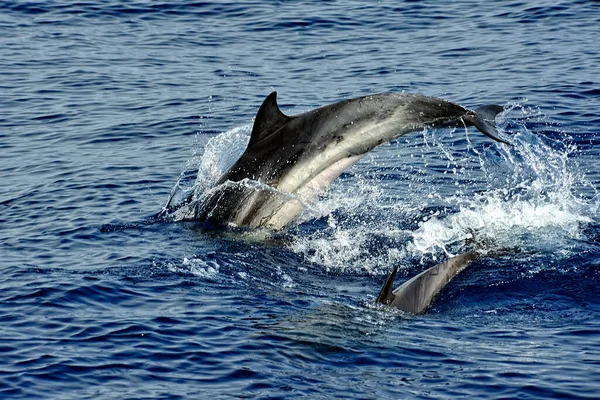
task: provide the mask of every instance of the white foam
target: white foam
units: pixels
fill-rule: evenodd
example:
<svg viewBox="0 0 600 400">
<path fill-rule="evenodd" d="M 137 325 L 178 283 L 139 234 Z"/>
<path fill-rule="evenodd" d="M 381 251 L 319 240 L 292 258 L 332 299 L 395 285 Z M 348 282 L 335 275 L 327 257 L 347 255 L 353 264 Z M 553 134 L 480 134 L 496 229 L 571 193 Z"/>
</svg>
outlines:
<svg viewBox="0 0 600 400">
<path fill-rule="evenodd" d="M 284 272 L 280 266 L 276 266 L 276 272 L 279 277 L 281 280 L 281 286 L 285 288 L 292 288 L 296 286 L 295 282 L 293 280 L 289 275 Z"/>
<path fill-rule="evenodd" d="M 577 213 L 570 209 L 551 202 L 543 203 L 532 201 L 506 201 L 489 194 L 478 196 L 467 206 L 461 207 L 457 213 L 450 215 L 443 219 L 432 218 L 423 223 L 412 234 L 412 240 L 407 246 L 407 250 L 415 257 L 430 254 L 437 254 L 440 250 L 448 255 L 452 255 L 448 247 L 453 244 L 469 239 L 481 243 L 485 243 L 495 249 L 526 246 L 522 236 L 528 234 L 537 240 L 544 240 L 544 246 L 553 241 L 558 242 L 564 238 L 578 238 L 580 231 L 580 224 L 591 222 L 591 218 Z M 529 245 L 537 245 L 536 241 L 529 238 Z"/>
<path fill-rule="evenodd" d="M 179 274 L 191 275 L 204 278 L 213 278 L 218 275 L 219 271 L 219 267 L 216 263 L 212 262 L 207 262 L 201 259 L 197 258 L 189 258 L 185 257 L 180 265 L 176 265 L 172 263 L 168 263 L 167 267 L 171 272 Z"/>
<path fill-rule="evenodd" d="M 375 231 L 368 229 L 338 227 L 332 230 L 328 230 L 305 236 L 298 236 L 289 244 L 289 248 L 296 253 L 301 254 L 309 261 L 323 266 L 328 272 L 332 270 L 340 271 L 351 270 L 372 273 L 380 273 L 382 267 L 398 264 L 404 260 L 407 252 L 402 248 L 392 247 L 382 248 L 376 255 L 372 253 L 373 236 L 377 234 L 388 237 L 393 240 L 406 236 L 406 231 L 390 230 L 383 229 L 379 231 Z"/>
</svg>

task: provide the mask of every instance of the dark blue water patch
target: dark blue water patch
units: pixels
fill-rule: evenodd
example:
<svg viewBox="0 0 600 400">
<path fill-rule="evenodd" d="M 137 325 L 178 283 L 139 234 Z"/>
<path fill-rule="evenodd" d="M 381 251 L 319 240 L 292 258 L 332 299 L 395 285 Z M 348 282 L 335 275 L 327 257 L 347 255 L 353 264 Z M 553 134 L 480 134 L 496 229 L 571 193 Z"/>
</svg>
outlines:
<svg viewBox="0 0 600 400">
<path fill-rule="evenodd" d="M 56 290 L 45 290 L 35 296 L 45 304 L 78 306 L 82 301 L 94 310 L 98 319 L 110 308 L 111 319 L 96 328 L 77 328 L 77 319 L 62 317 L 44 328 L 55 332 L 46 342 L 45 348 L 50 352 L 54 346 L 96 349 L 104 353 L 90 352 L 86 358 L 64 351 L 59 358 L 42 355 L 22 366 L 18 361 L 9 375 L 18 374 L 44 382 L 44 377 L 60 372 L 68 374 L 70 382 L 59 381 L 75 388 L 90 380 L 103 379 L 122 381 L 117 372 L 127 370 L 146 383 L 161 382 L 176 369 L 202 375 L 181 374 L 184 382 L 202 382 L 204 387 L 221 387 L 220 382 L 228 382 L 241 390 L 258 390 L 267 388 L 271 391 L 283 384 L 296 388 L 320 393 L 324 385 L 342 385 L 345 378 L 350 378 L 360 371 L 392 371 L 406 377 L 406 384 L 416 381 L 427 387 L 444 383 L 443 373 L 430 373 L 438 362 L 463 369 L 475 366 L 447 353 L 448 349 L 420 350 L 412 345 L 398 343 L 382 345 L 375 337 L 366 348 L 362 339 L 346 332 L 346 321 L 357 317 L 357 310 L 333 304 L 323 306 L 313 315 L 294 317 L 288 321 L 273 316 L 271 311 L 276 304 L 270 295 L 236 293 L 235 298 L 224 294 L 211 307 L 201 306 L 207 312 L 213 307 L 230 310 L 221 317 L 209 316 L 198 320 L 198 291 L 212 290 L 206 284 L 189 286 L 190 278 L 181 278 L 176 275 L 151 276 L 136 280 L 135 289 L 126 289 L 128 280 L 120 281 L 134 271 L 113 268 L 113 273 L 74 275 L 65 271 L 46 272 L 42 275 L 59 282 L 49 285 Z M 161 316 L 162 302 L 177 293 L 187 299 L 178 312 Z M 134 304 L 138 300 L 150 306 L 145 322 L 133 324 L 126 321 L 131 312 L 146 316 L 145 311 Z M 323 380 L 318 371 L 342 371 L 338 378 Z M 239 304 L 241 313 L 231 314 L 231 301 Z M 124 311 L 124 320 L 115 319 L 115 309 Z M 373 329 L 368 324 L 360 323 L 353 330 Z M 381 391 L 395 393 L 394 386 L 384 385 Z M 244 308 L 252 309 L 259 304 L 263 304 L 249 315 L 243 313 Z M 296 303 L 295 310 L 306 309 L 307 303 Z M 313 341 L 316 332 L 326 334 L 318 341 Z M 282 369 L 290 373 L 271 375 L 276 369 Z M 24 366 L 29 370 L 34 365 L 36 370 L 22 375 Z M 225 322 L 236 315 L 237 325 Z M 238 360 L 228 367 L 226 359 Z M 70 284 L 60 283 L 70 275 Z M 247 337 L 242 343 L 236 338 L 240 335 Z M 230 339 L 225 342 L 219 338 L 224 334 Z M 19 299 L 19 308 L 28 305 Z M 109 355 L 112 362 L 103 361 Z M 177 339 L 186 339 L 184 345 Z M 321 365 L 314 371 L 313 365 Z M 68 323 L 69 329 L 61 328 Z M 190 337 L 199 338 L 190 342 Z"/>
<path fill-rule="evenodd" d="M 195 6 L 209 5 L 209 3 L 195 2 L 189 2 L 183 5 L 155 4 L 149 4 L 146 2 L 141 2 L 124 5 L 114 5 L 109 2 L 84 2 L 74 3 L 58 1 L 40 2 L 9 2 L 5 2 L 5 7 L 13 11 L 36 15 L 36 14 L 53 13 L 75 14 L 79 15 L 84 14 L 92 14 L 99 15 L 103 13 L 116 15 L 121 14 L 143 14 L 155 12 L 163 12 L 168 13 L 183 9 L 189 13 L 191 9 Z"/>
</svg>

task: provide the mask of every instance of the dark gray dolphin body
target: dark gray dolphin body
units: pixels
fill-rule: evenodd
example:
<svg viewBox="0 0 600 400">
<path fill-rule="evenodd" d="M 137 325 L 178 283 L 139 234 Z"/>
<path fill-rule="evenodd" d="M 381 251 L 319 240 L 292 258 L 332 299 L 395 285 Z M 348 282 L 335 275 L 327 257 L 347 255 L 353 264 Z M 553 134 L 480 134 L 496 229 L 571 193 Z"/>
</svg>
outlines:
<svg viewBox="0 0 600 400">
<path fill-rule="evenodd" d="M 169 213 L 174 220 L 203 220 L 218 226 L 229 225 L 254 228 L 263 227 L 274 230 L 282 229 L 301 212 L 305 204 L 327 188 L 344 170 L 355 163 L 368 152 L 377 146 L 406 134 L 426 127 L 475 126 L 482 132 L 495 140 L 507 143 L 499 137 L 494 124 L 495 116 L 502 110 L 502 106 L 492 105 L 469 110 L 448 101 L 416 94 L 379 94 L 348 100 L 318 108 L 296 116 L 283 115 L 277 104 L 276 92 L 272 92 L 265 100 L 257 113 L 248 145 L 242 156 L 220 179 L 214 188 L 196 199 L 189 199 L 188 203 Z"/>
<path fill-rule="evenodd" d="M 408 313 L 415 314 L 423 313 L 429 306 L 436 295 L 448 282 L 468 265 L 472 261 L 479 257 L 479 254 L 475 252 L 468 252 L 449 259 L 445 262 L 434 266 L 426 270 L 407 281 L 395 290 L 393 290 L 393 284 L 398 268 L 399 267 L 395 267 L 388 277 L 375 303 L 384 304 L 401 310 Z"/>
</svg>

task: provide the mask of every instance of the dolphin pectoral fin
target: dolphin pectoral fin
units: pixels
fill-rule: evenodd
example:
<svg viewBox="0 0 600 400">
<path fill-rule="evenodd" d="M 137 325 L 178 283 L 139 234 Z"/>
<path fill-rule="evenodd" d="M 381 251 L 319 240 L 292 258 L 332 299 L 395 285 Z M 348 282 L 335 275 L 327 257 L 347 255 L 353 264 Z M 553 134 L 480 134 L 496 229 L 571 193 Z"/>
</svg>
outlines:
<svg viewBox="0 0 600 400">
<path fill-rule="evenodd" d="M 495 118 L 499 113 L 503 111 L 503 107 L 499 105 L 486 105 L 484 106 L 478 107 L 472 112 L 474 113 L 467 116 L 467 121 L 475 126 L 479 130 L 487 136 L 496 141 L 512 146 L 513 144 L 501 138 L 495 124 Z"/>
<path fill-rule="evenodd" d="M 445 262 L 434 266 L 424 271 L 407 281 L 391 293 L 390 289 L 397 270 L 397 267 L 392 271 L 377 299 L 377 303 L 382 303 L 412 314 L 419 314 L 425 311 L 439 291 L 455 276 L 460 272 L 472 261 L 479 257 L 478 253 L 474 252 L 468 252 L 449 259 Z"/>
<path fill-rule="evenodd" d="M 294 117 L 287 116 L 281 112 L 277 103 L 277 93 L 275 90 L 264 100 L 256 115 L 248 147 L 253 145 L 276 131 L 293 119 Z"/>
<path fill-rule="evenodd" d="M 381 304 L 390 305 L 393 301 L 395 297 L 393 293 L 393 285 L 398 269 L 397 265 L 389 275 L 376 300 L 376 302 Z"/>
</svg>

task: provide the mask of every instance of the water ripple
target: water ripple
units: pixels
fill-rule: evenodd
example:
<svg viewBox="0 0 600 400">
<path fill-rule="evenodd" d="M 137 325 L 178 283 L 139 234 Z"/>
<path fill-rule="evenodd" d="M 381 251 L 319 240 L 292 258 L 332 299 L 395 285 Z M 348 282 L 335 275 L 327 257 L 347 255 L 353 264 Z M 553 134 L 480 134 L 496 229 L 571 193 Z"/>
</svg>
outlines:
<svg viewBox="0 0 600 400">
<path fill-rule="evenodd" d="M 594 378 L 600 361 L 598 327 L 600 276 L 598 137 L 600 98 L 598 35 L 600 3 L 589 1 L 468 3 L 325 1 L 181 1 L 7 1 L 0 3 L 0 275 L 0 396 L 4 398 L 288 398 L 596 398 L 600 387 Z M 200 223 L 171 224 L 155 218 L 170 197 L 175 202 L 191 190 L 207 190 L 244 149 L 257 108 L 271 90 L 278 90 L 282 111 L 294 114 L 347 98 L 378 92 L 408 91 L 441 97 L 472 107 L 495 102 L 507 108 L 498 124 L 516 141 L 513 149 L 503 149 L 469 129 L 421 131 L 379 148 L 339 178 L 328 193 L 312 205 L 296 226 L 272 238 L 206 230 Z M 508 252 L 480 259 L 448 285 L 425 316 L 409 316 L 372 305 L 387 273 L 398 264 L 402 280 L 473 244 L 473 236 Z"/>
</svg>

